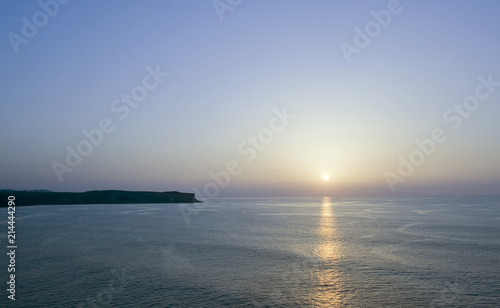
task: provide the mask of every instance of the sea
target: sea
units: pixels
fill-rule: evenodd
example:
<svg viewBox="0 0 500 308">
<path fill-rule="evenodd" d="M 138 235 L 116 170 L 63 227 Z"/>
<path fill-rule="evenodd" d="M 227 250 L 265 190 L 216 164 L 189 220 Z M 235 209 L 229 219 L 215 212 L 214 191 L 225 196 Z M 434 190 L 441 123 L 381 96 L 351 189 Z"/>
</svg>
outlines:
<svg viewBox="0 0 500 308">
<path fill-rule="evenodd" d="M 0 300 L 0 307 L 500 307 L 500 197 L 361 198 L 320 197 L 316 198 L 262 198 L 216 199 L 194 204 L 53 205 L 16 207 L 15 300 L 8 299 L 8 288 L 7 209 L 1 219 L 1 241 L 5 265 L 0 272 L 4 286 Z"/>
</svg>

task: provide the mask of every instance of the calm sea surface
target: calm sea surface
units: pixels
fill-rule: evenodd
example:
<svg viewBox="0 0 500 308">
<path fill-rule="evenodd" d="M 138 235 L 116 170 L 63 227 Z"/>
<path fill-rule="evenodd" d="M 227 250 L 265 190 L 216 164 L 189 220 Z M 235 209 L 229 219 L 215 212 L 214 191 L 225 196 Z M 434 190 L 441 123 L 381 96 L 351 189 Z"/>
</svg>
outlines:
<svg viewBox="0 0 500 308">
<path fill-rule="evenodd" d="M 16 302 L 7 299 L 7 265 L 0 272 L 4 286 L 0 300 L 0 307 L 344 307 L 500 307 L 500 198 L 314 198 L 218 199 L 195 205 L 156 204 L 136 205 L 86 205 L 18 207 L 16 214 Z M 7 252 L 7 210 L 0 219 L 2 249 Z M 5 265 L 10 260 L 4 252 Z"/>
</svg>

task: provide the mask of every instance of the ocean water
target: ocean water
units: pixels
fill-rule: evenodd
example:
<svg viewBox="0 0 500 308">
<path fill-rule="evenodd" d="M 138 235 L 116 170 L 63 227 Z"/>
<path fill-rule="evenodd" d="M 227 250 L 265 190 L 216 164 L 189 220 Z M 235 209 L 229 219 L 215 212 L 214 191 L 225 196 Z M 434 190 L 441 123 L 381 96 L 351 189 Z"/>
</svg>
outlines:
<svg viewBox="0 0 500 308">
<path fill-rule="evenodd" d="M 500 197 L 457 198 L 279 198 L 219 199 L 195 205 L 155 204 L 131 205 L 86 205 L 18 207 L 16 214 L 16 301 L 7 300 L 7 266 L 1 275 L 5 281 L 0 307 L 345 307 L 500 307 Z M 1 219 L 2 230 L 1 243 L 7 252 L 7 211 Z"/>
</svg>

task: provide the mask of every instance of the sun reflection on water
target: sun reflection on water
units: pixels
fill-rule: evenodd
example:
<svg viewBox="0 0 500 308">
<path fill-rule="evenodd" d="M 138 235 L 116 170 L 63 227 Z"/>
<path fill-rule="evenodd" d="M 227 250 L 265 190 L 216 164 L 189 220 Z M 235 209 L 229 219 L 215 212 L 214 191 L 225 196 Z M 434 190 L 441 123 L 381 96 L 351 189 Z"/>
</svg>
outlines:
<svg viewBox="0 0 500 308">
<path fill-rule="evenodd" d="M 340 244 L 335 222 L 335 217 L 333 208 L 330 197 L 324 197 L 322 201 L 322 206 L 321 215 L 318 232 L 322 241 L 315 251 L 320 261 L 314 276 L 316 282 L 316 286 L 311 296 L 311 301 L 318 307 L 339 307 L 345 305 L 346 299 L 344 295 L 344 289 L 342 277 L 338 265 L 341 258 Z"/>
</svg>

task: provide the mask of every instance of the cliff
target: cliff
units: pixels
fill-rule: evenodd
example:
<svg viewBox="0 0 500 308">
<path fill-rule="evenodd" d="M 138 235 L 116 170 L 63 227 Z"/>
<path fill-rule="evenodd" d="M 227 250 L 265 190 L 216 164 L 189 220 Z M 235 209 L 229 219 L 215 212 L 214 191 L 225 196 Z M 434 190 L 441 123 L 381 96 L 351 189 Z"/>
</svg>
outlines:
<svg viewBox="0 0 500 308">
<path fill-rule="evenodd" d="M 153 203 L 192 203 L 199 202 L 193 193 L 183 193 L 175 191 L 167 192 L 128 191 L 114 190 L 97 190 L 79 193 L 75 192 L 56 192 L 39 190 L 33 191 L 0 190 L 0 207 L 7 207 L 8 201 L 8 196 L 15 196 L 15 206 L 40 205 L 58 205 L 81 204 L 130 204 Z"/>
</svg>

